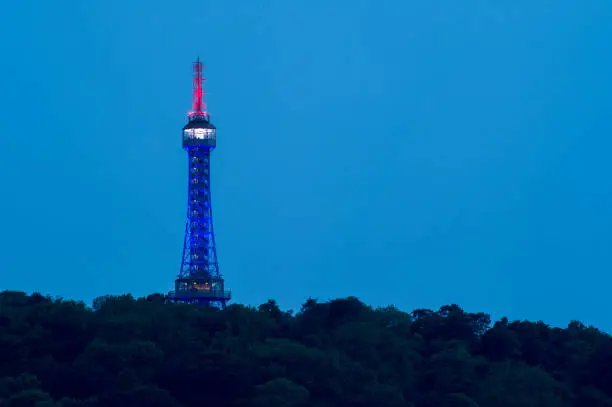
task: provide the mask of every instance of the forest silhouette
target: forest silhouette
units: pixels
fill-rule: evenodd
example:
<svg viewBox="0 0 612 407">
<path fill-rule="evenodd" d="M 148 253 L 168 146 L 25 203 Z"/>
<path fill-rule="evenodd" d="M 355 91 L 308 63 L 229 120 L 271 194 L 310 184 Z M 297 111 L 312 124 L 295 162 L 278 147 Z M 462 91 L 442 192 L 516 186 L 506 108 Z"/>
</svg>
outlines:
<svg viewBox="0 0 612 407">
<path fill-rule="evenodd" d="M 612 339 L 608 334 L 573 320 L 566 328 L 551 327 L 542 322 L 500 320 L 494 323 L 486 313 L 468 313 L 456 305 L 442 306 L 438 311 L 422 309 L 407 313 L 393 307 L 373 308 L 352 297 L 323 302 L 309 298 L 297 313 L 282 311 L 273 300 L 254 308 L 234 303 L 222 310 L 206 307 L 167 303 L 161 294 L 135 299 L 131 295 L 98 297 L 90 308 L 85 303 L 18 292 L 0 292 L 0 407 L 96 407 L 100 406 L 161 407 L 247 406 L 262 407 L 329 407 L 336 406 L 375 407 L 589 407 L 612 406 Z"/>
</svg>

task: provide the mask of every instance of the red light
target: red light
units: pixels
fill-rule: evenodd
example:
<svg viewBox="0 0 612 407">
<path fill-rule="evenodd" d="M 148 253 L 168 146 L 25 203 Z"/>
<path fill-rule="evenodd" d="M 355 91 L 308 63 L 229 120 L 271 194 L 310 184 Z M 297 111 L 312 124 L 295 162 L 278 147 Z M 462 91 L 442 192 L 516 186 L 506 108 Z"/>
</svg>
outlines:
<svg viewBox="0 0 612 407">
<path fill-rule="evenodd" d="M 192 109 L 189 115 L 190 117 L 197 116 L 207 116 L 206 109 L 206 105 L 203 99 L 205 92 L 203 89 L 203 82 L 205 79 L 202 74 L 203 66 L 198 56 L 196 61 L 193 65 L 194 76 L 193 77 L 193 96 Z"/>
</svg>

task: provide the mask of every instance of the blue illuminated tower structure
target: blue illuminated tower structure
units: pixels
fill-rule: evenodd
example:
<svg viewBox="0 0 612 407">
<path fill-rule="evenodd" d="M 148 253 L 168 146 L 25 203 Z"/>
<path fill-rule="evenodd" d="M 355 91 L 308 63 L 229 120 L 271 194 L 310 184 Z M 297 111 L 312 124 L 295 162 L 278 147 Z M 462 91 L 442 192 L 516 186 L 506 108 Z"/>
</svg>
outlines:
<svg viewBox="0 0 612 407">
<path fill-rule="evenodd" d="M 220 273 L 217 259 L 213 226 L 211 198 L 210 167 L 211 153 L 216 146 L 216 128 L 210 121 L 203 98 L 203 85 L 202 64 L 199 58 L 193 65 L 193 101 L 192 108 L 188 115 L 188 123 L 183 127 L 182 144 L 188 155 L 188 196 L 187 215 L 181 267 L 175 283 L 175 290 L 170 293 L 170 299 L 176 302 L 181 302 L 224 307 L 231 297 L 231 292 L 225 290 L 223 277 Z"/>
</svg>

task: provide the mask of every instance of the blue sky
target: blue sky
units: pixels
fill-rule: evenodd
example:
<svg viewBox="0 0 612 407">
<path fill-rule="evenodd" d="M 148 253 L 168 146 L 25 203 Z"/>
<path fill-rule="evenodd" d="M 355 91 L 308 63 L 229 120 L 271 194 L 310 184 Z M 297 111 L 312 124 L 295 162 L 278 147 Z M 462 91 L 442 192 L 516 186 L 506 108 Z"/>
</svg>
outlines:
<svg viewBox="0 0 612 407">
<path fill-rule="evenodd" d="M 0 289 L 35 291 L 88 301 L 99 295 L 130 292 L 137 296 L 169 290 L 179 269 L 186 207 L 186 154 L 180 146 L 180 131 L 190 107 L 191 63 L 198 54 L 206 64 L 208 109 L 218 129 L 218 147 L 213 156 L 213 202 L 220 268 L 237 302 L 256 305 L 272 297 L 284 308 L 297 309 L 308 296 L 324 299 L 353 295 L 372 305 L 394 304 L 405 310 L 457 303 L 468 310 L 564 325 L 572 318 L 612 331 L 608 298 L 612 282 L 611 143 L 612 2 L 604 1 L 303 1 L 72 1 L 44 2 L 21 0 L 5 4 L 0 19 L 0 169 L 3 193 L 0 202 Z"/>
</svg>

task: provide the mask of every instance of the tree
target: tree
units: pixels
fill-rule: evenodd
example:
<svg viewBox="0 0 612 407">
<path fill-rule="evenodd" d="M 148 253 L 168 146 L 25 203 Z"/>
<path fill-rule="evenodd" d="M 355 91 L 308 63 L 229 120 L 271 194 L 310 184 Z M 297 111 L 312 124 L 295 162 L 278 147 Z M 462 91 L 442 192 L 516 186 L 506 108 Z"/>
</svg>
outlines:
<svg viewBox="0 0 612 407">
<path fill-rule="evenodd" d="M 520 362 L 503 362 L 494 365 L 482 384 L 476 399 L 480 407 L 564 407 L 570 405 L 568 401 L 569 395 L 565 393 L 562 387 L 544 371 L 536 367 L 532 367 Z"/>
<path fill-rule="evenodd" d="M 407 314 L 391 306 L 373 309 L 352 296 L 325 302 L 308 299 L 297 314 L 283 311 L 273 299 L 256 307 L 234 304 L 223 309 L 168 303 L 159 294 L 137 299 L 129 295 L 100 297 L 90 309 L 80 302 L 16 292 L 4 292 L 0 294 L 0 407 L 13 406 L 58 407 L 147 406 L 193 407 L 207 405 L 246 407 L 253 406 L 372 407 L 612 407 L 612 337 L 574 320 L 565 329 L 551 327 L 542 322 L 510 321 L 504 318 L 492 325 L 488 314 L 467 312 L 454 303 L 435 310 L 419 309 Z"/>
<path fill-rule="evenodd" d="M 306 407 L 310 396 L 308 390 L 304 387 L 296 384 L 290 380 L 283 378 L 279 378 L 268 381 L 264 384 L 257 387 L 251 406 L 256 407 Z"/>
</svg>

